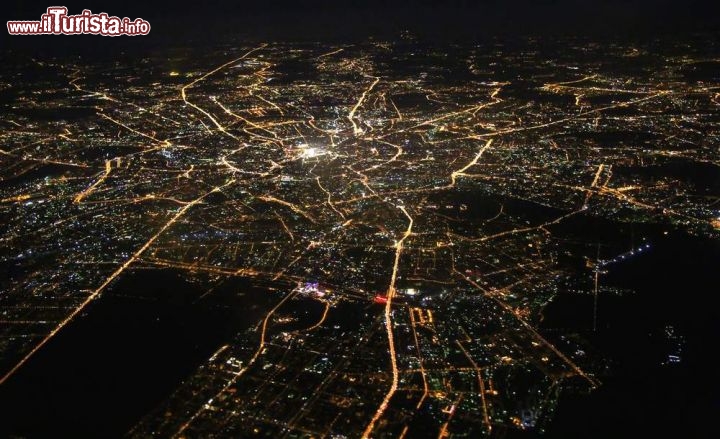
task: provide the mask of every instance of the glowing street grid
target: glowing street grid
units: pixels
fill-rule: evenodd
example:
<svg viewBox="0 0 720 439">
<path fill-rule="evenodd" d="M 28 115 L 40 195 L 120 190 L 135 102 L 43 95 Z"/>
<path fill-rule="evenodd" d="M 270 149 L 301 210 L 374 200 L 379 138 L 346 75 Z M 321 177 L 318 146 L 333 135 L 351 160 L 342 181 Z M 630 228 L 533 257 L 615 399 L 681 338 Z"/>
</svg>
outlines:
<svg viewBox="0 0 720 439">
<path fill-rule="evenodd" d="M 125 277 L 161 270 L 172 271 L 203 286 L 202 302 L 217 300 L 223 285 L 238 277 L 264 289 L 269 297 L 255 322 L 226 341 L 154 411 L 133 428 L 130 436 L 191 437 L 237 437 L 255 434 L 271 437 L 409 437 L 486 436 L 498 430 L 542 428 L 553 413 L 560 389 L 567 384 L 590 388 L 600 385 L 594 360 L 571 338 L 548 338 L 537 329 L 543 307 L 569 278 L 583 278 L 586 291 L 595 293 L 602 270 L 648 251 L 653 239 L 639 235 L 634 249 L 607 238 L 599 255 L 598 239 L 582 235 L 584 222 L 599 218 L 616 223 L 657 224 L 716 239 L 720 228 L 717 193 L 707 193 L 682 173 L 684 169 L 718 168 L 720 86 L 702 72 L 720 67 L 719 61 L 683 46 L 659 54 L 642 47 L 566 41 L 560 50 L 544 50 L 537 41 L 516 49 L 497 44 L 437 47 L 408 42 L 337 45 L 268 43 L 185 54 L 181 50 L 127 63 L 58 63 L 51 60 L 28 60 L 23 74 L 0 77 L 0 91 L 13 97 L 3 109 L 0 158 L 1 257 L 13 274 L 2 279 L 1 381 L 7 381 L 64 328 L 87 313 Z"/>
</svg>

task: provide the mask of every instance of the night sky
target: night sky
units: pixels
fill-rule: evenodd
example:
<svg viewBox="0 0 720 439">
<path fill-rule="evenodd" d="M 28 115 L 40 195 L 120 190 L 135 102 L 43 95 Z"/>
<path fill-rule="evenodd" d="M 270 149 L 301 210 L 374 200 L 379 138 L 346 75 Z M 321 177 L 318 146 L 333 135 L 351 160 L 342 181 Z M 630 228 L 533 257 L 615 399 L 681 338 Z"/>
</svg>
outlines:
<svg viewBox="0 0 720 439">
<path fill-rule="evenodd" d="M 188 1 L 161 1 L 155 2 L 134 0 L 119 2 L 86 0 L 69 2 L 14 2 L 3 7 L 3 20 L 37 20 L 47 6 L 61 4 L 68 7 L 71 15 L 87 9 L 133 19 L 141 16 L 152 24 L 151 35 L 144 40 L 153 43 L 223 40 L 229 36 L 251 39 L 279 39 L 292 41 L 314 39 L 358 39 L 370 37 L 392 38 L 401 30 L 409 30 L 420 37 L 431 39 L 469 39 L 492 35 L 526 35 L 572 34 L 657 36 L 716 28 L 720 11 L 720 2 L 709 0 L 616 0 L 600 1 L 578 0 L 457 0 L 343 1 L 317 0 L 295 1 L 289 0 L 241 1 L 227 2 L 212 0 L 197 3 Z M 7 42 L 8 34 L 3 32 L 3 44 L 12 47 L 19 45 L 37 45 L 44 43 L 16 37 Z M 104 38 L 85 36 L 71 38 L 83 41 L 64 42 L 60 44 L 91 45 Z M 41 41 L 52 37 L 32 37 Z"/>
</svg>

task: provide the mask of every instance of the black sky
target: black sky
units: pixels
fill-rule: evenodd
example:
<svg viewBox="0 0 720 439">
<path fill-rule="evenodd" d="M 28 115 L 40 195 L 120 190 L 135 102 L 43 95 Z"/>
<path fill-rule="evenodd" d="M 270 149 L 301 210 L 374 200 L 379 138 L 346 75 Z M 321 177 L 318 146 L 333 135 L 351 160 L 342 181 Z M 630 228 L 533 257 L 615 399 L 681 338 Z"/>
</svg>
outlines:
<svg viewBox="0 0 720 439">
<path fill-rule="evenodd" d="M 59 4 L 68 7 L 71 14 L 78 13 L 85 9 L 133 18 L 141 17 L 151 22 L 153 29 L 149 40 L 176 39 L 202 40 L 229 34 L 246 37 L 288 39 L 361 38 L 374 35 L 380 36 L 391 35 L 402 29 L 407 29 L 429 38 L 462 37 L 500 33 L 540 35 L 562 33 L 580 34 L 595 33 L 603 34 L 628 33 L 666 34 L 716 28 L 719 22 L 720 0 L 605 0 L 601 1 L 579 0 L 393 0 L 293 0 L 231 1 L 209 0 L 203 2 L 131 0 L 117 2 L 90 0 L 45 3 L 17 0 L 3 7 L 3 20 L 37 20 L 47 6 Z"/>
</svg>

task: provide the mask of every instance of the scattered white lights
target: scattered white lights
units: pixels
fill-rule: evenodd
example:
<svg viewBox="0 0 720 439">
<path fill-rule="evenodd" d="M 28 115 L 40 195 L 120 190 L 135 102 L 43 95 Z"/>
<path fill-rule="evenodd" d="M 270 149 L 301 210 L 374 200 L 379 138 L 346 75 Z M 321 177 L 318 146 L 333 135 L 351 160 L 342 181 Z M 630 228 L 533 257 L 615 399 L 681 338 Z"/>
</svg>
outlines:
<svg viewBox="0 0 720 439">
<path fill-rule="evenodd" d="M 298 144 L 299 152 L 299 156 L 303 159 L 310 159 L 318 157 L 328 153 L 324 149 L 315 147 L 311 147 L 306 144 Z"/>
</svg>

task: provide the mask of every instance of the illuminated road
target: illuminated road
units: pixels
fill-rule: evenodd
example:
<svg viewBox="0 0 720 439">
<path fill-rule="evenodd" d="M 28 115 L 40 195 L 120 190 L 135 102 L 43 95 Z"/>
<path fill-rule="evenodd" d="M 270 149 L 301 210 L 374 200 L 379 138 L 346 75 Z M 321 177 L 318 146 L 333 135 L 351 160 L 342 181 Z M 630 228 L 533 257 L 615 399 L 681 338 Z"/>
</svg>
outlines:
<svg viewBox="0 0 720 439">
<path fill-rule="evenodd" d="M 297 295 L 297 289 L 285 295 L 265 316 L 260 327 L 260 340 L 258 348 L 255 352 L 239 371 L 234 374 L 223 386 L 220 390 L 211 400 L 215 399 L 230 388 L 255 362 L 262 353 L 265 348 L 266 338 L 266 334 L 269 320 L 278 309 L 288 300 Z M 206 410 L 208 405 L 207 404 L 202 406 L 199 410 L 189 417 L 187 421 L 183 423 L 173 437 L 182 437 L 183 432 Z"/>
<path fill-rule="evenodd" d="M 98 297 L 109 284 L 119 276 L 139 258 L 163 233 L 185 215 L 187 211 L 199 203 L 210 194 L 218 192 L 235 182 L 231 180 L 222 186 L 216 187 L 193 200 L 189 202 L 179 209 L 171 219 L 167 222 L 153 235 L 128 259 L 119 267 L 63 320 L 51 330 L 49 334 L 38 343 L 13 367 L 0 379 L 0 386 L 19 369 L 39 350 L 69 323 L 89 305 L 94 300 Z"/>
<path fill-rule="evenodd" d="M 412 234 L 413 219 L 408 213 L 404 206 L 397 206 L 409 220 L 408 227 L 403 235 L 396 243 L 395 257 L 389 286 L 386 292 L 386 301 L 384 313 L 385 325 L 387 335 L 392 371 L 392 383 L 384 398 L 373 417 L 365 429 L 362 435 L 363 438 L 370 437 L 376 423 L 383 415 L 392 397 L 397 389 L 399 376 L 398 371 L 393 332 L 392 313 L 392 301 L 396 293 L 395 286 L 401 254 L 402 254 L 404 241 Z"/>
</svg>

